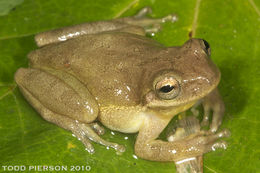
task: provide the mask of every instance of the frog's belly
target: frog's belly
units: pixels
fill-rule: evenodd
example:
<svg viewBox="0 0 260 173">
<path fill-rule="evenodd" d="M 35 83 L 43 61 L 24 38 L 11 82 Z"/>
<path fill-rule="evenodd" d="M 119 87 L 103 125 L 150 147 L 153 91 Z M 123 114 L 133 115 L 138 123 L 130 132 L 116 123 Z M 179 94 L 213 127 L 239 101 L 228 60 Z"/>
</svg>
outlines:
<svg viewBox="0 0 260 173">
<path fill-rule="evenodd" d="M 119 106 L 110 106 L 106 107 L 102 107 L 100 108 L 99 117 L 99 121 L 105 126 L 112 130 L 119 131 L 125 133 L 134 133 L 138 132 L 140 128 L 143 123 L 146 116 L 141 107 L 135 107 L 137 106 L 131 107 L 127 107 L 123 106 L 117 107 Z"/>
</svg>

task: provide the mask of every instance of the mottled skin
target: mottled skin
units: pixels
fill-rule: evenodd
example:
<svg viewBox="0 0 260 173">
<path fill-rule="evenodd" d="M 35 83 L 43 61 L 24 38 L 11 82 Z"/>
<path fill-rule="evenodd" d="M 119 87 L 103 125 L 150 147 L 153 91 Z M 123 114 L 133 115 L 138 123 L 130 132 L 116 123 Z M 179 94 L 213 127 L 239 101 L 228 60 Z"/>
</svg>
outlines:
<svg viewBox="0 0 260 173">
<path fill-rule="evenodd" d="M 110 129 L 128 133 L 134 133 L 139 132 L 135 145 L 135 152 L 137 156 L 148 160 L 165 161 L 180 160 L 187 157 L 200 155 L 211 150 L 212 145 L 216 144 L 216 140 L 227 135 L 225 131 L 218 133 L 207 133 L 194 136 L 183 140 L 172 142 L 167 142 L 156 139 L 174 116 L 188 109 L 201 100 L 209 112 L 212 108 L 214 112 L 213 121 L 211 125 L 212 132 L 216 131 L 221 122 L 224 111 L 224 106 L 216 88 L 220 79 L 220 72 L 209 57 L 210 50 L 205 41 L 198 39 L 191 39 L 179 47 L 166 47 L 149 38 L 145 37 L 145 33 L 150 31 L 145 27 L 152 24 L 152 28 L 158 27 L 159 19 L 150 19 L 143 16 L 145 10 L 134 17 L 83 24 L 78 26 L 69 27 L 43 33 L 36 36 L 37 45 L 44 47 L 29 53 L 30 68 L 20 68 L 15 75 L 15 79 L 21 91 L 25 97 L 44 119 L 73 132 L 84 144 L 90 153 L 94 151 L 89 139 L 104 145 L 112 147 L 121 152 L 125 151 L 123 146 L 105 141 L 97 135 L 103 133 L 102 128 L 93 122 L 97 120 Z M 177 95 L 170 99 L 162 99 L 155 88 L 157 83 L 170 79 L 178 83 Z M 209 113 L 202 123 L 207 124 Z"/>
</svg>

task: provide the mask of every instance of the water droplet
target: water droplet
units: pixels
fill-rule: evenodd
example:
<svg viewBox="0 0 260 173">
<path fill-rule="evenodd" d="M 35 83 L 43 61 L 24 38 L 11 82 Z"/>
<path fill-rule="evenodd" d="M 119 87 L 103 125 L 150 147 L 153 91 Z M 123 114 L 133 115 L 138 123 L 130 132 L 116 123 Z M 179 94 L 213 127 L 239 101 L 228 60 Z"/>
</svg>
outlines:
<svg viewBox="0 0 260 173">
<path fill-rule="evenodd" d="M 138 159 L 138 157 L 137 156 L 133 154 L 134 155 L 132 155 L 134 159 Z"/>
</svg>

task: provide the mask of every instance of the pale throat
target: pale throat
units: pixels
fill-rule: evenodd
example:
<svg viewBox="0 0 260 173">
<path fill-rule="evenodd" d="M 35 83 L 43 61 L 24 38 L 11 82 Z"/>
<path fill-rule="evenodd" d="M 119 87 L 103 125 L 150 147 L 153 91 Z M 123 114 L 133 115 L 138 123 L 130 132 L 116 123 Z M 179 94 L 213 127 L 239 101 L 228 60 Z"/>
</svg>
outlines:
<svg viewBox="0 0 260 173">
<path fill-rule="evenodd" d="M 184 104 L 180 106 L 175 106 L 171 108 L 167 109 L 162 109 L 156 110 L 156 112 L 157 116 L 163 119 L 170 119 L 174 117 L 174 116 L 191 108 L 197 101 L 194 101 L 190 102 L 186 104 Z"/>
</svg>

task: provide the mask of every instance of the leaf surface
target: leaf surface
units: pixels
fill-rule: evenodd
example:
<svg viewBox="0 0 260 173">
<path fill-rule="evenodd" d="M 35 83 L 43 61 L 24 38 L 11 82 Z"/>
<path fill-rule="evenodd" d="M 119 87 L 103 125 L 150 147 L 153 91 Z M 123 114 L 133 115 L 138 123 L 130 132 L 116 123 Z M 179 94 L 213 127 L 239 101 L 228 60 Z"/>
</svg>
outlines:
<svg viewBox="0 0 260 173">
<path fill-rule="evenodd" d="M 104 139 L 126 145 L 126 152 L 121 156 L 116 155 L 114 150 L 95 144 L 96 153 L 92 156 L 86 151 L 80 141 L 74 138 L 71 133 L 43 120 L 27 102 L 18 90 L 13 78 L 15 71 L 20 67 L 28 67 L 27 53 L 37 48 L 32 37 L 37 33 L 56 28 L 92 21 L 113 19 L 118 16 L 129 16 L 133 15 L 144 6 L 151 6 L 153 10 L 152 17 L 161 17 L 175 12 L 180 18 L 176 23 L 165 23 L 161 32 L 157 33 L 153 38 L 168 46 L 182 45 L 189 37 L 190 31 L 195 38 L 203 38 L 211 44 L 212 58 L 222 72 L 222 79 L 219 87 L 226 106 L 226 113 L 221 128 L 227 128 L 231 130 L 232 136 L 225 140 L 230 144 L 226 151 L 220 150 L 206 154 L 204 158 L 204 172 L 260 172 L 259 151 L 260 146 L 259 125 L 259 105 L 260 48 L 260 0 L 236 0 L 214 1 L 198 0 L 194 1 L 186 0 L 175 1 L 161 0 L 111 0 L 79 0 L 75 1 L 67 0 L 54 0 L 50 1 L 42 0 L 26 0 L 17 7 L 18 1 L 12 7 L 0 5 L 0 34 L 0 166 L 7 165 L 67 165 L 70 170 L 70 165 L 91 166 L 91 172 L 175 172 L 175 167 L 173 163 L 167 163 L 153 162 L 135 158 L 133 149 L 136 135 L 124 134 L 107 130 Z M 0 1 L 0 4 L 8 4 L 12 1 Z M 4 172 L 3 166 L 0 171 Z"/>
</svg>

